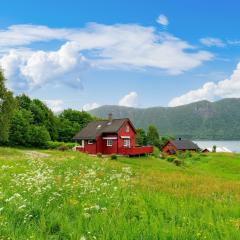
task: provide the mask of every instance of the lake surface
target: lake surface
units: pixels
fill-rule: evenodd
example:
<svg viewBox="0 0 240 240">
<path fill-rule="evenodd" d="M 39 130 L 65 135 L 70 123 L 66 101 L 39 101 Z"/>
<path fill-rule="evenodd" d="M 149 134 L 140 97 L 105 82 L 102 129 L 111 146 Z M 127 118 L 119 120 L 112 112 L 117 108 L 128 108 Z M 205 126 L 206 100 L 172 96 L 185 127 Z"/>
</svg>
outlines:
<svg viewBox="0 0 240 240">
<path fill-rule="evenodd" d="M 194 140 L 195 144 L 196 142 L 200 148 L 212 148 L 215 144 L 218 147 L 225 147 L 234 152 L 240 152 L 240 140 L 238 141 L 213 141 L 215 140 L 209 141 L 205 141 L 201 140 L 203 141 Z"/>
</svg>

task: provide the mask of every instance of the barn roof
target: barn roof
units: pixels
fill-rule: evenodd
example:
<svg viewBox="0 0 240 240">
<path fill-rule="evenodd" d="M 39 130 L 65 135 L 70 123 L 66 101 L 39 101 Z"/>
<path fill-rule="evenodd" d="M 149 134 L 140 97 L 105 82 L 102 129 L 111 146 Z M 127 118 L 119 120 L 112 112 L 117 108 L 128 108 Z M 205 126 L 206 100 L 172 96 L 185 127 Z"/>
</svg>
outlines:
<svg viewBox="0 0 240 240">
<path fill-rule="evenodd" d="M 123 118 L 125 119 L 114 119 L 110 121 L 108 120 L 95 121 L 91 122 L 84 128 L 78 133 L 75 135 L 73 139 L 75 140 L 79 140 L 83 139 L 92 140 L 97 139 L 95 138 L 105 133 L 117 133 L 121 126 L 127 121 L 129 121 L 131 125 L 133 125 L 132 124 L 128 118 Z"/>
<path fill-rule="evenodd" d="M 184 140 L 180 139 L 182 140 L 178 139 L 180 140 L 172 140 L 171 142 L 176 146 L 178 150 L 196 150 L 200 149 L 197 144 L 196 144 L 193 142 L 189 140 Z"/>
</svg>

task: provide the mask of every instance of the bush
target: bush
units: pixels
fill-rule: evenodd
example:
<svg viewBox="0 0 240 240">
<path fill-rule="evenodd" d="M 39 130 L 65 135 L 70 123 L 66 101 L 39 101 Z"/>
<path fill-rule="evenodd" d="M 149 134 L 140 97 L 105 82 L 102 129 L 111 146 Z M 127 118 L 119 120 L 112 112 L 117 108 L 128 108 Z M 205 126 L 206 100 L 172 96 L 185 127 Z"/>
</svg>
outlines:
<svg viewBox="0 0 240 240">
<path fill-rule="evenodd" d="M 112 154 L 111 156 L 111 160 L 117 160 L 117 155 L 116 154 Z"/>
<path fill-rule="evenodd" d="M 173 156 L 169 156 L 165 159 L 169 162 L 173 162 L 175 159 L 175 157 Z"/>
<path fill-rule="evenodd" d="M 77 145 L 74 143 L 68 143 L 53 141 L 48 141 L 47 144 L 47 148 L 50 149 L 56 149 L 60 150 L 64 148 L 67 148 L 67 150 L 71 149 Z"/>
<path fill-rule="evenodd" d="M 180 150 L 181 151 L 177 151 L 176 156 L 177 154 L 177 157 L 181 159 L 185 157 L 185 153 L 184 152 Z"/>
<path fill-rule="evenodd" d="M 191 158 L 192 156 L 192 152 L 190 151 L 186 151 L 185 154 L 186 159 L 187 158 Z"/>
<path fill-rule="evenodd" d="M 158 157 L 160 156 L 160 152 L 159 148 L 155 147 L 154 146 L 153 152 L 153 156 Z"/>
<path fill-rule="evenodd" d="M 183 161 L 178 159 L 176 159 L 172 162 L 177 166 L 181 166 L 183 163 Z"/>
<path fill-rule="evenodd" d="M 76 145 L 76 143 L 65 143 L 65 145 L 69 148 L 67 149 L 71 149 L 75 147 Z"/>
<path fill-rule="evenodd" d="M 65 145 L 61 145 L 61 146 L 57 148 L 57 149 L 61 151 L 66 151 L 70 149 Z"/>
<path fill-rule="evenodd" d="M 97 157 L 100 158 L 102 158 L 102 153 L 97 153 Z"/>
<path fill-rule="evenodd" d="M 61 146 L 64 145 L 64 142 L 50 141 L 48 141 L 47 144 L 47 148 L 50 149 L 57 149 Z"/>
</svg>

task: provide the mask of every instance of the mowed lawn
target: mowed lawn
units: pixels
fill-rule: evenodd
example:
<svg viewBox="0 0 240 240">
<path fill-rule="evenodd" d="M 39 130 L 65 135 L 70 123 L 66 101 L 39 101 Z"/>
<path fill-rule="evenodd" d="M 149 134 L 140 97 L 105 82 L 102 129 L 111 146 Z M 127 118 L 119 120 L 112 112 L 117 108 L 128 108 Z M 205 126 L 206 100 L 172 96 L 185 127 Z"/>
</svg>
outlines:
<svg viewBox="0 0 240 240">
<path fill-rule="evenodd" d="M 80 240 L 95 239 L 150 239 L 180 239 L 184 240 L 193 239 L 225 239 L 240 239 L 240 155 L 234 154 L 197 154 L 185 160 L 183 165 L 179 167 L 165 160 L 153 157 L 108 159 L 88 156 L 77 152 L 70 152 L 10 149 L 11 148 L 0 148 L 0 239 L 63 239 L 76 239 Z"/>
</svg>

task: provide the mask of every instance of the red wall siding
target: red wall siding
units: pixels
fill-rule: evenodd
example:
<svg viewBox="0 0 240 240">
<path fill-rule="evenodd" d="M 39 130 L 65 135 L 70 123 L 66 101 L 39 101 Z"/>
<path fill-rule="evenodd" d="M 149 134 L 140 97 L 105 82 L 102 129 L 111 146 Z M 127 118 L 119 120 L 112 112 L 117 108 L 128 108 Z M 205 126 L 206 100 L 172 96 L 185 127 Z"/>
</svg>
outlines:
<svg viewBox="0 0 240 240">
<path fill-rule="evenodd" d="M 171 150 L 177 151 L 177 150 L 176 146 L 171 143 L 171 141 L 170 141 L 163 147 L 162 151 L 165 152 L 169 152 Z"/>
<path fill-rule="evenodd" d="M 97 146 L 96 141 L 93 141 L 93 144 L 88 144 L 88 142 L 86 139 L 84 142 L 84 151 L 87 153 L 92 154 L 96 154 L 97 152 L 97 147 L 96 149 Z"/>
<path fill-rule="evenodd" d="M 135 147 L 136 143 L 135 145 L 135 132 L 130 123 L 129 125 L 129 122 L 127 122 L 119 129 L 118 134 L 118 148 L 123 148 L 124 146 L 124 139 L 120 137 L 123 136 L 128 136 L 130 137 L 130 141 L 131 147 Z M 126 132 L 126 126 L 129 126 L 129 132 Z"/>
<path fill-rule="evenodd" d="M 118 143 L 117 139 L 112 140 L 112 146 L 107 146 L 107 141 L 106 139 L 102 139 L 103 145 L 103 154 L 117 154 L 118 152 Z M 117 135 L 114 135 L 110 134 L 108 135 L 104 135 L 104 137 L 117 137 Z"/>
</svg>

